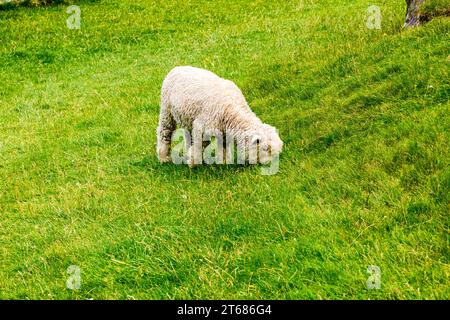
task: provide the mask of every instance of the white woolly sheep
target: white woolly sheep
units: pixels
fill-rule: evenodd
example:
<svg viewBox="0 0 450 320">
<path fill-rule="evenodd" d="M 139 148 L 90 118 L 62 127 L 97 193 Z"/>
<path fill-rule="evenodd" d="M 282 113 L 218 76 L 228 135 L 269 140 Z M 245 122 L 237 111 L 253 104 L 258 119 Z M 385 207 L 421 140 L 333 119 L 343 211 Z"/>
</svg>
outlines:
<svg viewBox="0 0 450 320">
<path fill-rule="evenodd" d="M 238 151 L 245 154 L 248 161 L 248 155 L 245 151 L 254 146 L 259 147 L 258 163 L 268 163 L 281 152 L 283 144 L 275 128 L 262 122 L 252 111 L 248 105 L 240 89 L 231 81 L 222 78 L 207 70 L 188 66 L 179 66 L 171 70 L 163 82 L 162 86 L 159 125 L 157 129 L 157 152 L 159 159 L 162 163 L 170 161 L 170 151 L 172 134 L 178 125 L 192 133 L 192 142 L 187 153 L 187 163 L 191 166 L 202 163 L 202 141 L 204 136 L 217 136 L 218 132 L 226 136 L 226 143 L 229 147 L 230 140 L 235 141 L 238 147 Z"/>
</svg>

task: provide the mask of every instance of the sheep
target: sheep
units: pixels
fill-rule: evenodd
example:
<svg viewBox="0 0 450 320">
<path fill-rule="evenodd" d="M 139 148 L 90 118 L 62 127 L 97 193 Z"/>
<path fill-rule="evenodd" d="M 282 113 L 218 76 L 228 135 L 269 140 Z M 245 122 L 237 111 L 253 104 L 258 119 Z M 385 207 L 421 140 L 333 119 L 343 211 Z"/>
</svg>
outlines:
<svg viewBox="0 0 450 320">
<path fill-rule="evenodd" d="M 221 134 L 226 134 L 226 146 L 230 146 L 232 141 L 236 141 L 239 153 L 244 154 L 243 159 L 249 162 L 249 154 L 246 150 L 259 148 L 259 157 L 250 163 L 267 163 L 271 161 L 281 153 L 283 144 L 275 128 L 262 122 L 251 110 L 241 91 L 234 82 L 222 78 L 207 70 L 188 66 L 179 66 L 172 69 L 163 81 L 161 92 L 161 100 L 159 122 L 157 130 L 157 154 L 161 163 L 170 162 L 171 141 L 173 133 L 178 126 L 187 130 L 188 134 L 192 132 L 192 144 L 189 143 L 187 153 L 187 163 L 190 167 L 202 163 L 202 149 L 204 136 L 217 136 Z M 227 158 L 229 163 L 233 156 L 228 153 Z"/>
</svg>

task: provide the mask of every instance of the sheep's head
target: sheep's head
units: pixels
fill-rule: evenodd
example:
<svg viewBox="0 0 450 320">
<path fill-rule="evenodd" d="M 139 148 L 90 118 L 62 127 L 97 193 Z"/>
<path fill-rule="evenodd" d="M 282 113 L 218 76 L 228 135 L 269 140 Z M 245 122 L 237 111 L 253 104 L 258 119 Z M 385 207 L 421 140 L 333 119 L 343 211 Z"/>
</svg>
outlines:
<svg viewBox="0 0 450 320">
<path fill-rule="evenodd" d="M 276 128 L 264 123 L 260 130 L 254 135 L 250 141 L 250 148 L 257 148 L 258 152 L 258 162 L 263 164 L 270 163 L 274 157 L 278 156 L 282 151 L 283 143 L 278 134 Z"/>
</svg>

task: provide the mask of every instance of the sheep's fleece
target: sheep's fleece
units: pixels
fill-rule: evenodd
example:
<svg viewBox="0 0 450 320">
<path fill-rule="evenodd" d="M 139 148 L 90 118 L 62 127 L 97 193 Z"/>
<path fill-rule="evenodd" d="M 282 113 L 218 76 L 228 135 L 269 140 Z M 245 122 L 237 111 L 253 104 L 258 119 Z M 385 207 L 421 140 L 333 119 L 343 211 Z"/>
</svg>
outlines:
<svg viewBox="0 0 450 320">
<path fill-rule="evenodd" d="M 248 152 L 254 145 L 259 152 L 257 162 L 262 163 L 269 162 L 281 152 L 283 144 L 275 128 L 262 122 L 252 111 L 248 105 L 240 89 L 232 81 L 224 79 L 207 70 L 188 66 L 178 66 L 170 71 L 163 82 L 162 86 L 159 125 L 157 129 L 157 153 L 161 162 L 169 162 L 171 141 L 172 135 L 178 125 L 191 133 L 192 139 L 189 143 L 187 155 L 187 162 L 190 166 L 202 163 L 202 142 L 205 136 L 216 136 L 221 135 L 228 151 L 230 143 L 236 143 L 238 152 L 245 153 L 245 159 L 249 160 Z M 227 164 L 233 157 L 229 158 L 227 153 Z"/>
</svg>

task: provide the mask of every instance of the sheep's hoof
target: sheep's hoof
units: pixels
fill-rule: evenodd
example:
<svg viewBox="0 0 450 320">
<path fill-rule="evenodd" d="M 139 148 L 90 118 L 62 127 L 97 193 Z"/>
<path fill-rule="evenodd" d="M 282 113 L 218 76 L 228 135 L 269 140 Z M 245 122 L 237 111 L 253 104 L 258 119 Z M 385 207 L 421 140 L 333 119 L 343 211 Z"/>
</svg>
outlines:
<svg viewBox="0 0 450 320">
<path fill-rule="evenodd" d="M 168 156 L 161 156 L 160 155 L 159 160 L 161 164 L 167 163 L 170 163 L 171 162 L 171 158 Z"/>
<path fill-rule="evenodd" d="M 188 163 L 189 168 L 192 169 L 196 167 L 196 165 L 191 163 Z"/>
<path fill-rule="evenodd" d="M 195 164 L 194 159 L 191 157 L 189 157 L 187 161 L 187 163 L 190 169 L 194 168 L 195 167 L 199 165 Z"/>
</svg>

